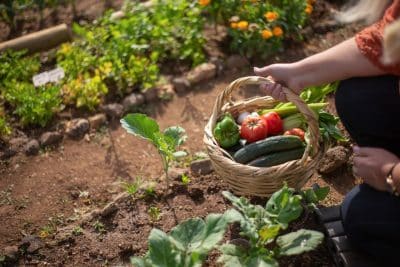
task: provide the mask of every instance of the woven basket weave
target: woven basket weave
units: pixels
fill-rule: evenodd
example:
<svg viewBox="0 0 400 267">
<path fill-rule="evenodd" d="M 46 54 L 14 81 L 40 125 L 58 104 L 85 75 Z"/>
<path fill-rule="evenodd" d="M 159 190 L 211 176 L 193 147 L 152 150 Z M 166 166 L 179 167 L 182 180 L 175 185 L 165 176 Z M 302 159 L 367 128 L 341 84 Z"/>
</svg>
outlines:
<svg viewBox="0 0 400 267">
<path fill-rule="evenodd" d="M 219 175 L 227 182 L 233 192 L 239 195 L 246 195 L 268 197 L 281 188 L 286 180 L 289 187 L 300 189 L 313 174 L 317 166 L 324 154 L 327 144 L 321 141 L 319 130 L 318 121 L 315 115 L 304 102 L 300 97 L 287 88 L 283 88 L 286 98 L 295 105 L 305 118 L 308 126 L 309 136 L 305 151 L 301 159 L 291 161 L 278 165 L 270 167 L 255 167 L 235 162 L 227 151 L 220 147 L 213 136 L 213 130 L 218 120 L 225 112 L 229 112 L 235 117 L 239 114 L 245 111 L 254 111 L 259 109 L 272 108 L 278 103 L 271 96 L 256 97 L 236 102 L 233 102 L 231 96 L 232 92 L 246 85 L 258 85 L 264 83 L 273 83 L 267 78 L 257 76 L 241 77 L 234 81 L 220 93 L 216 100 L 211 116 L 205 128 L 204 141 L 207 151 L 215 171 Z"/>
</svg>

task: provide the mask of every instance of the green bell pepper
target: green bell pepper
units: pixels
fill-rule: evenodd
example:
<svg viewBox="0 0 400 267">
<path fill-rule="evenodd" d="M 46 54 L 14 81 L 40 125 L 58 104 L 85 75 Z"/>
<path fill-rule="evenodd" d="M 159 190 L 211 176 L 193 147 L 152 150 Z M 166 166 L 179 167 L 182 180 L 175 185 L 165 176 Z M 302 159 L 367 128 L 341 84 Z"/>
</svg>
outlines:
<svg viewBox="0 0 400 267">
<path fill-rule="evenodd" d="M 231 114 L 228 113 L 223 116 L 222 120 L 217 123 L 213 131 L 214 136 L 219 145 L 223 148 L 229 148 L 235 145 L 239 141 L 240 137 L 240 135 L 239 128 Z"/>
</svg>

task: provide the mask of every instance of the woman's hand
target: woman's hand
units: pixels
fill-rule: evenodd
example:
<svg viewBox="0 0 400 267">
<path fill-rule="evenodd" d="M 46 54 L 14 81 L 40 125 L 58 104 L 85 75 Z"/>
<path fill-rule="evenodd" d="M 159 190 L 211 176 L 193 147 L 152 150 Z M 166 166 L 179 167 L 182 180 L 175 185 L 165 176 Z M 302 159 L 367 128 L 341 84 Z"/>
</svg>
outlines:
<svg viewBox="0 0 400 267">
<path fill-rule="evenodd" d="M 378 190 L 383 191 L 390 191 L 390 186 L 389 188 L 386 182 L 386 177 L 392 166 L 400 161 L 400 159 L 394 154 L 384 149 L 378 148 L 366 147 L 362 147 L 354 146 L 353 149 L 354 154 L 353 167 L 353 174 L 358 177 L 361 177 L 365 183 Z"/>
<path fill-rule="evenodd" d="M 282 86 L 285 86 L 291 89 L 296 93 L 299 94 L 304 87 L 298 73 L 300 72 L 298 64 L 294 63 L 289 64 L 274 64 L 260 68 L 255 67 L 254 70 L 255 74 L 259 76 L 269 77 L 276 83 L 272 84 L 261 84 L 261 89 L 265 90 L 266 94 L 271 96 L 275 99 L 284 102 L 288 101 L 287 100 L 285 95 L 282 91 Z"/>
</svg>

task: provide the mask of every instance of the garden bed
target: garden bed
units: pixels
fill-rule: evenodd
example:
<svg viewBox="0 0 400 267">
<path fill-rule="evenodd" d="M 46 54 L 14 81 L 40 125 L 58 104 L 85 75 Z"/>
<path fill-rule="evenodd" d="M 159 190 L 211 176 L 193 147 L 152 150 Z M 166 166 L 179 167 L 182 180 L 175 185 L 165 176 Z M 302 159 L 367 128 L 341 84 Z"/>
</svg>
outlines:
<svg viewBox="0 0 400 267">
<path fill-rule="evenodd" d="M 0 251 L 7 249 L 7 256 L 15 256 L 20 265 L 84 265 L 93 266 L 127 264 L 130 256 L 140 256 L 147 251 L 147 237 L 153 226 L 167 232 L 178 223 L 195 216 L 203 217 L 213 212 L 223 212 L 231 205 L 220 195 L 227 185 L 213 172 L 201 175 L 194 173 L 190 168 L 197 152 L 203 152 L 203 131 L 205 123 L 209 116 L 216 97 L 220 91 L 236 78 L 252 74 L 250 65 L 231 65 L 235 58 L 228 60 L 224 55 L 220 60 L 217 76 L 183 91 L 172 91 L 168 101 L 161 99 L 147 102 L 138 109 L 154 117 L 162 128 L 173 125 L 179 125 L 186 129 L 189 139 L 185 147 L 193 159 L 176 167 L 171 174 L 174 179 L 168 193 L 165 188 L 160 159 L 155 149 L 145 142 L 127 134 L 119 125 L 118 118 L 108 117 L 104 125 L 77 139 L 65 138 L 54 147 L 42 148 L 38 156 L 30 157 L 21 154 L 0 163 L 0 223 L 8 227 L 0 229 Z M 352 35 L 358 27 L 343 28 L 321 21 L 307 28 L 306 42 L 287 45 L 285 52 L 270 58 L 267 62 L 282 61 L 293 61 L 325 49 Z M 331 186 L 331 192 L 322 204 L 327 206 L 340 203 L 344 194 L 355 184 L 347 161 L 330 174 L 317 174 L 307 183 L 306 187 L 316 183 Z M 281 261 L 282 266 L 334 266 L 326 249 L 322 244 L 316 251 Z M 23 133 L 17 130 L 17 137 L 39 138 L 45 130 L 59 130 L 60 124 L 56 123 L 46 129 L 30 128 Z M 57 116 L 57 122 L 94 115 L 74 109 L 68 109 Z M 307 228 L 321 230 L 310 215 L 300 220 L 293 228 Z M 144 188 L 133 196 L 127 195 L 127 183 L 132 186 L 139 176 L 144 182 Z M 213 252 L 208 258 L 206 266 L 216 266 L 217 253 Z M 148 182 L 155 182 L 154 195 L 144 193 Z M 180 176 L 186 172 L 191 181 L 185 186 Z M 237 235 L 237 229 L 231 227 L 225 239 Z M 256 90 L 243 92 L 241 97 L 261 93 Z M 328 2 L 320 2 L 320 9 L 331 7 Z M 122 98 L 116 97 L 108 103 L 122 102 Z M 114 203 L 109 210 L 103 208 L 110 202 Z M 254 199 L 254 201 L 263 203 L 266 199 Z M 252 62 L 253 66 L 267 63 Z M 338 160 L 333 157 L 325 164 Z"/>
</svg>

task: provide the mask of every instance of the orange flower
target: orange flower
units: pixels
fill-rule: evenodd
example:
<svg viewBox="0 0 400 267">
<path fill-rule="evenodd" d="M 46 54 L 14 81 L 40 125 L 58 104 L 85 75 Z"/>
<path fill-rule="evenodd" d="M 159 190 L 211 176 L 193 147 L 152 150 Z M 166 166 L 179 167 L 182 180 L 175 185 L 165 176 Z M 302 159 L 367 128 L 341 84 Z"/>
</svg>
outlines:
<svg viewBox="0 0 400 267">
<path fill-rule="evenodd" d="M 232 22 L 231 21 L 230 26 L 232 29 L 237 29 L 238 27 L 238 23 L 236 22 Z"/>
<path fill-rule="evenodd" d="M 264 15 L 264 16 L 268 22 L 271 22 L 276 20 L 279 16 L 280 15 L 276 12 L 272 12 L 270 11 L 271 12 L 266 12 Z"/>
<path fill-rule="evenodd" d="M 262 30 L 261 34 L 263 39 L 267 40 L 268 39 L 272 37 L 273 37 L 273 33 L 269 30 L 267 29 L 263 29 L 265 30 Z"/>
<path fill-rule="evenodd" d="M 277 26 L 275 27 L 274 27 L 272 31 L 274 36 L 279 37 L 281 37 L 283 35 L 283 31 L 281 27 Z"/>
<path fill-rule="evenodd" d="M 311 14 L 313 10 L 313 6 L 311 4 L 307 4 L 306 8 L 305 9 L 305 13 L 307 14 Z"/>
<path fill-rule="evenodd" d="M 246 21 L 239 21 L 237 25 L 240 30 L 247 30 L 249 23 Z"/>
<path fill-rule="evenodd" d="M 206 6 L 210 4 L 211 0 L 198 0 L 198 3 L 202 6 Z"/>
</svg>

